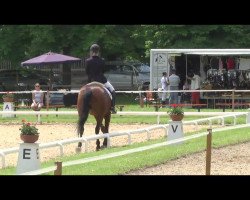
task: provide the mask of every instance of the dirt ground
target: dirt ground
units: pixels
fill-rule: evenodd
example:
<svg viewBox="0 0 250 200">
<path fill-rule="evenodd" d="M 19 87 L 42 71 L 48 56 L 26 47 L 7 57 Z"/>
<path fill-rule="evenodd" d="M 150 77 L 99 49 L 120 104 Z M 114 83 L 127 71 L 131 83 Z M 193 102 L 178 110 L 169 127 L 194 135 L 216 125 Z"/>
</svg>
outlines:
<svg viewBox="0 0 250 200">
<path fill-rule="evenodd" d="M 70 138 L 77 137 L 76 124 L 37 124 L 36 126 L 40 133 L 38 142 L 43 143 L 66 139 Z M 23 141 L 20 140 L 20 130 L 21 124 L 17 125 L 9 124 L 0 124 L 0 149 L 8 148 L 13 147 L 18 147 L 19 143 Z M 135 124 L 137 125 L 126 125 L 110 124 L 110 132 L 118 132 L 125 131 L 134 130 L 145 127 L 149 127 L 149 125 Z M 59 147 L 53 147 L 46 149 L 40 149 L 40 157 L 41 161 L 45 161 L 59 156 Z M 128 144 L 128 136 L 120 136 L 111 138 L 111 146 L 123 146 Z M 146 141 L 147 137 L 146 132 L 132 135 L 131 138 L 132 143 Z M 6 165 L 16 165 L 18 156 L 17 152 L 16 154 L 10 154 L 6 155 Z M 75 154 L 75 150 L 77 143 L 66 145 L 64 147 L 64 155 L 70 155 Z M 95 130 L 95 125 L 91 124 L 85 124 L 85 136 L 93 135 Z M 152 139 L 157 138 L 163 137 L 165 133 L 162 128 L 150 134 Z M 88 146 L 88 151 L 95 151 L 95 141 L 91 141 Z M 0 169 L 2 163 L 0 159 Z M 100 140 L 101 142 L 104 140 Z"/>
<path fill-rule="evenodd" d="M 250 175 L 250 142 L 246 143 L 235 145 L 229 146 L 217 149 L 212 149 L 211 166 L 211 175 Z M 183 157 L 182 158 L 170 161 L 165 164 L 162 164 L 157 166 L 130 172 L 126 175 L 205 175 L 206 155 L 206 151 L 201 153 L 197 153 Z"/>
<path fill-rule="evenodd" d="M 212 170 L 211 174 L 250 174 L 250 143 L 237 145 L 219 149 L 213 149 L 212 156 Z M 166 164 L 144 170 L 128 173 L 129 174 L 157 174 L 161 175 L 166 174 L 205 174 L 205 152 L 179 158 L 178 160 L 170 161 Z M 39 139 L 38 143 L 43 143 L 71 138 L 77 136 L 76 131 L 76 124 L 38 124 L 37 127 L 40 133 Z M 22 125 L 4 124 L 0 124 L 0 149 L 15 147 L 21 142 L 19 129 Z M 149 125 L 142 124 L 126 125 L 110 124 L 110 133 L 114 132 L 130 130 L 135 130 L 141 128 L 149 127 Z M 59 148 L 57 147 L 46 149 L 40 149 L 40 156 L 42 162 L 59 156 Z M 127 145 L 128 140 L 127 136 L 119 136 L 111 139 L 111 146 L 122 146 Z M 147 137 L 146 133 L 133 134 L 131 138 L 132 143 L 147 141 Z M 14 154 L 10 154 L 6 156 L 6 165 L 16 165 L 18 153 Z M 67 155 L 75 154 L 75 148 L 78 144 L 69 144 L 64 147 L 64 153 Z M 163 129 L 159 129 L 154 131 L 151 135 L 152 139 L 164 137 L 165 133 Z M 91 124 L 85 124 L 85 135 L 93 135 L 95 125 Z M 184 127 L 184 133 L 194 130 L 195 126 L 189 125 Z M 88 151 L 95 151 L 95 141 L 90 143 Z M 199 129 L 204 128 L 200 125 Z"/>
</svg>

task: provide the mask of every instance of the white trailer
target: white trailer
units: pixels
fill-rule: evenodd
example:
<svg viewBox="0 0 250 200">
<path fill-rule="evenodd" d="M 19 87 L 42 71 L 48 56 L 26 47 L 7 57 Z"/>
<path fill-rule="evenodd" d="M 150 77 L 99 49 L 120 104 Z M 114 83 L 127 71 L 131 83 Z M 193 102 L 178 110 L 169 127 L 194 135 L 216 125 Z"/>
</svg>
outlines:
<svg viewBox="0 0 250 200">
<path fill-rule="evenodd" d="M 152 90 L 156 88 L 162 87 L 158 84 L 160 84 L 160 80 L 162 76 L 162 72 L 167 72 L 167 75 L 169 75 L 170 68 L 171 64 L 174 68 L 175 66 L 175 56 L 178 56 L 183 54 L 187 56 L 188 55 L 199 55 L 200 57 L 200 66 L 201 78 L 203 79 L 205 75 L 203 70 L 201 70 L 203 66 L 202 59 L 205 56 L 249 56 L 250 58 L 250 49 L 151 49 L 150 54 L 150 85 L 149 89 Z M 187 58 L 186 60 L 186 68 L 182 69 L 185 70 L 187 75 Z M 250 64 L 249 67 L 247 66 L 243 66 L 242 64 L 242 67 L 250 69 Z M 249 62 L 244 60 L 245 64 Z"/>
</svg>

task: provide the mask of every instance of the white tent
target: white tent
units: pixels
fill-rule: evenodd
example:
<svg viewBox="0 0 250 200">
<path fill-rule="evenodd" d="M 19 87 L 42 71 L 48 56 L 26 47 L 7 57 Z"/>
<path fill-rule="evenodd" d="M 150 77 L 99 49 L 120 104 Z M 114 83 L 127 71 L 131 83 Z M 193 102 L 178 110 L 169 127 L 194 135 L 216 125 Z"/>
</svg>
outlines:
<svg viewBox="0 0 250 200">
<path fill-rule="evenodd" d="M 171 57 L 175 56 L 179 56 L 182 54 L 187 55 L 214 56 L 230 56 L 228 55 L 237 56 L 250 56 L 250 49 L 151 49 L 150 54 L 150 90 L 153 90 L 153 88 L 158 88 L 158 85 L 160 81 L 162 74 L 162 72 L 166 72 L 169 74 L 170 65 L 169 61 Z M 187 72 L 187 60 L 186 62 L 186 74 Z M 201 64 L 201 60 L 200 58 L 200 62 Z"/>
</svg>

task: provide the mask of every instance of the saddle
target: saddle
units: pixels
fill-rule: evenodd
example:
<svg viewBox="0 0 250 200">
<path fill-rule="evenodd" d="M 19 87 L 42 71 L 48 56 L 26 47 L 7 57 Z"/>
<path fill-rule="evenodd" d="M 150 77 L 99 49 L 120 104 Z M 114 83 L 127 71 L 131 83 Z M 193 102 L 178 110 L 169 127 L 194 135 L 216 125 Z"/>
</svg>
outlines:
<svg viewBox="0 0 250 200">
<path fill-rule="evenodd" d="M 103 91 L 107 91 L 106 92 L 109 96 L 112 101 L 112 96 L 110 91 L 105 87 L 105 85 L 99 82 L 94 82 L 96 81 L 89 83 L 88 82 L 87 86 L 97 86 L 102 87 L 106 90 Z"/>
</svg>

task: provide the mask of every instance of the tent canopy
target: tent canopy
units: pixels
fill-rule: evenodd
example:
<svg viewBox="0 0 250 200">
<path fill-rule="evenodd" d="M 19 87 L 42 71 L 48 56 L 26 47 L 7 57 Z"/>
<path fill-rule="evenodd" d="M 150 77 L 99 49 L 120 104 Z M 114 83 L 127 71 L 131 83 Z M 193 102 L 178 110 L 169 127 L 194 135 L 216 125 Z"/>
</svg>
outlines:
<svg viewBox="0 0 250 200">
<path fill-rule="evenodd" d="M 200 55 L 250 55 L 250 49 L 151 49 L 151 51 L 158 52 L 162 52 L 170 54 L 176 54 L 174 55 L 183 54 Z"/>
<path fill-rule="evenodd" d="M 75 57 L 65 55 L 51 52 L 47 52 L 49 53 L 46 53 L 37 57 L 35 57 L 21 63 L 22 66 L 34 65 L 49 64 L 54 64 L 70 62 L 80 61 L 80 59 Z"/>
</svg>

